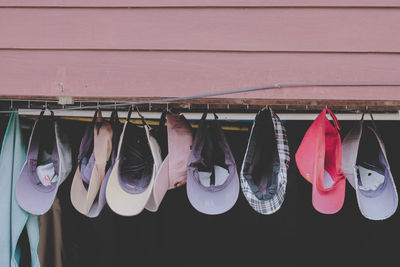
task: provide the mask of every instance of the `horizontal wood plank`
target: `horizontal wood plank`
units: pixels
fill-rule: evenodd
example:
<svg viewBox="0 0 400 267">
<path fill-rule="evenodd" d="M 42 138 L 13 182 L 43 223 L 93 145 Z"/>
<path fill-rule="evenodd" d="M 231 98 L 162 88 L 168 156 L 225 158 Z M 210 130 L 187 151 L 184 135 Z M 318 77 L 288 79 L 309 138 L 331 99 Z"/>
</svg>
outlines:
<svg viewBox="0 0 400 267">
<path fill-rule="evenodd" d="M 342 83 L 371 82 L 400 83 L 400 55 L 376 54 L 339 54 L 309 53 L 249 53 L 169 52 L 61 51 L 0 51 L 0 95 L 26 95 L 55 97 L 62 94 L 85 98 L 101 98 L 178 97 L 282 83 Z M 400 87 L 307 87 L 279 88 L 248 93 L 226 95 L 220 97 L 242 99 L 296 99 L 391 100 L 400 100 Z"/>
<path fill-rule="evenodd" d="M 270 51 L 301 51 L 314 52 L 318 51 L 337 52 L 400 52 L 400 28 L 394 25 L 400 25 L 400 9 L 342 9 L 338 8 L 264 9 L 236 9 L 228 8 L 182 9 L 178 8 L 164 9 L 86 9 L 44 8 L 34 9 L 6 8 L 0 10 L 0 48 L 55 49 L 167 50 Z"/>
<path fill-rule="evenodd" d="M 221 7 L 231 6 L 244 7 L 265 7 L 286 6 L 291 7 L 318 6 L 333 7 L 337 6 L 354 7 L 396 7 L 400 6 L 400 2 L 396 0 L 323 0 L 248 0 L 0 0 L 0 6 L 13 6 L 24 7 L 28 6 L 41 7 L 45 6 L 52 7 L 202 7 L 206 6 Z"/>
</svg>

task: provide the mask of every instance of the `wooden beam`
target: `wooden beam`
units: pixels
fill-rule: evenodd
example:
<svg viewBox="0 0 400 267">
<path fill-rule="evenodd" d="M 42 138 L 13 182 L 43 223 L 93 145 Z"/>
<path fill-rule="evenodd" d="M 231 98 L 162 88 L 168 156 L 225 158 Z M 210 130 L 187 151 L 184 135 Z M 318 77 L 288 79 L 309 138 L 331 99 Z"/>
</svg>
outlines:
<svg viewBox="0 0 400 267">
<path fill-rule="evenodd" d="M 279 6 L 296 7 L 313 6 L 336 7 L 340 6 L 349 7 L 399 7 L 400 5 L 399 1 L 395 0 L 328 0 L 300 0 L 302 1 L 294 0 L 0 0 L 0 6 L 7 7 L 11 6 L 16 7 L 101 7 L 224 7 L 228 6 L 241 7 L 274 7 Z"/>
</svg>

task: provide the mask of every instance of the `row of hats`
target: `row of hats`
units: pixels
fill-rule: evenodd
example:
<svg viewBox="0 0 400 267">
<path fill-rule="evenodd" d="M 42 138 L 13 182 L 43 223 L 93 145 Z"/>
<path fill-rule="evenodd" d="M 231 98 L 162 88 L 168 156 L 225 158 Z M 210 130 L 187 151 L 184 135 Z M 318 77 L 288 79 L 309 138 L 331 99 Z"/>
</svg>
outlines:
<svg viewBox="0 0 400 267">
<path fill-rule="evenodd" d="M 253 125 L 240 178 L 237 172 L 237 167 L 229 145 L 217 119 L 206 121 L 207 113 L 203 114 L 198 129 L 194 135 L 189 122 L 182 115 L 169 112 L 162 113 L 159 126 L 151 128 L 137 109 L 138 114 L 141 118 L 141 126 L 129 122 L 133 109 L 130 108 L 125 124 L 120 124 L 117 111 L 113 111 L 109 121 L 102 118 L 100 109 L 96 111 L 92 121 L 86 128 L 80 145 L 77 168 L 72 182 L 70 194 L 73 206 L 81 213 L 89 217 L 97 217 L 107 202 L 112 210 L 118 214 L 126 216 L 138 215 L 143 209 L 156 212 L 167 190 L 186 184 L 187 197 L 194 208 L 205 214 L 221 214 L 232 208 L 236 202 L 241 186 L 244 194 L 253 208 L 263 214 L 271 214 L 280 208 L 284 199 L 290 157 L 285 129 L 277 115 L 270 109 L 265 108 L 259 112 Z M 16 198 L 20 206 L 29 213 L 40 215 L 49 210 L 54 200 L 59 186 L 68 176 L 73 167 L 70 143 L 51 111 L 51 116 L 45 116 L 42 111 L 32 130 L 28 148 L 27 159 L 16 186 Z"/>
<path fill-rule="evenodd" d="M 372 220 L 380 220 L 387 219 L 395 213 L 398 205 L 398 195 L 385 150 L 384 144 L 371 114 L 371 123 L 364 123 L 364 113 L 361 119 L 348 133 L 342 142 L 339 132 L 341 128 L 337 119 L 331 110 L 325 108 L 308 129 L 295 155 L 297 166 L 302 176 L 312 184 L 312 203 L 315 209 L 324 214 L 335 214 L 342 208 L 345 197 L 346 178 L 355 190 L 359 208 L 363 216 Z M 327 112 L 332 117 L 333 124 L 327 119 Z"/>
<path fill-rule="evenodd" d="M 189 201 L 195 209 L 206 214 L 221 214 L 232 208 L 238 197 L 240 187 L 252 208 L 262 214 L 272 214 L 280 208 L 284 200 L 290 156 L 285 127 L 271 108 L 264 108 L 257 114 L 252 127 L 239 177 L 232 153 L 215 115 L 215 120 L 207 121 L 205 112 L 194 137 L 190 125 L 182 115 L 164 112 L 157 127 L 151 128 L 137 109 L 142 122 L 140 126 L 130 123 L 131 108 L 124 126 L 120 124 L 116 110 L 109 121 L 103 119 L 99 110 L 95 114 L 92 122 L 87 128 L 82 139 L 78 159 L 78 166 L 73 179 L 71 190 L 71 202 L 79 212 L 90 217 L 98 216 L 106 202 L 114 212 L 126 216 L 138 215 L 142 210 L 156 211 L 167 191 L 185 184 Z M 365 126 L 362 119 L 349 133 L 341 145 L 340 127 L 335 115 L 328 109 L 324 109 L 308 130 L 296 154 L 296 162 L 302 176 L 313 185 L 312 202 L 317 211 L 327 214 L 335 213 L 341 209 L 344 201 L 346 177 L 355 189 L 361 213 L 369 219 L 378 220 L 390 217 L 397 208 L 397 192 L 386 156 L 384 147 L 373 120 L 370 126 Z M 50 208 L 59 186 L 72 170 L 72 158 L 70 145 L 54 116 L 44 117 L 43 110 L 32 131 L 26 162 L 16 187 L 17 201 L 23 209 L 33 214 L 43 214 Z M 327 112 L 332 116 L 333 124 L 327 119 Z"/>
</svg>

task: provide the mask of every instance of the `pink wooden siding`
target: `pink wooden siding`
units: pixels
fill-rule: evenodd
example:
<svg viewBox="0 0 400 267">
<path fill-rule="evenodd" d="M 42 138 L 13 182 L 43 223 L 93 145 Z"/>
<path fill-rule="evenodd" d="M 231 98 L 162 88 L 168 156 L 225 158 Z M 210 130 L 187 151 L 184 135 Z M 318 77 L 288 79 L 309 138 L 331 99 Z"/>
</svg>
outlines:
<svg viewBox="0 0 400 267">
<path fill-rule="evenodd" d="M 154 97 L 181 96 L 281 83 L 311 82 L 400 82 L 400 26 L 400 1 L 388 0 L 305 0 L 301 1 L 289 0 L 128 0 L 0 0 L 0 95 L 58 96 L 60 92 L 58 84 L 63 83 L 65 94 L 84 97 Z M 328 99 L 400 100 L 400 87 L 328 88 L 316 87 L 269 90 L 229 96 L 231 98 Z"/>
<path fill-rule="evenodd" d="M 349 7 L 393 7 L 400 6 L 399 0 L 300 0 L 219 0 L 0 0 L 0 6 L 17 6 L 22 7 L 30 6 L 41 7 L 45 6 L 58 7 L 172 7 L 180 6 L 185 7 L 205 7 L 203 6 L 218 7 L 234 6 L 245 7 L 272 7 L 276 6 L 295 7 L 313 7 L 317 6 L 334 7 L 340 6 Z"/>
</svg>

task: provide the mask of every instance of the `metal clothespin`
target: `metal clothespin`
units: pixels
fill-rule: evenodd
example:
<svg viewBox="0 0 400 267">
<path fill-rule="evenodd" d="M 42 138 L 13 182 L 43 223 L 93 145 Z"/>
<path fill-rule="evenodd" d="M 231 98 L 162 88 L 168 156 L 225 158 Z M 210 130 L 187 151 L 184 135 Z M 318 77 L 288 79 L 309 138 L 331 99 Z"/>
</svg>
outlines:
<svg viewBox="0 0 400 267">
<path fill-rule="evenodd" d="M 117 110 L 117 102 L 115 100 L 114 105 L 114 110 Z"/>
<path fill-rule="evenodd" d="M 210 107 L 208 103 L 207 104 L 207 109 L 209 112 L 210 108 Z"/>
<path fill-rule="evenodd" d="M 28 109 L 32 108 L 31 107 L 31 104 L 29 99 L 28 101 Z"/>
<path fill-rule="evenodd" d="M 149 103 L 149 112 L 150 112 L 152 108 L 151 103 Z"/>
<path fill-rule="evenodd" d="M 13 110 L 14 106 L 13 108 L 13 99 L 11 99 L 10 102 L 10 110 Z"/>
<path fill-rule="evenodd" d="M 228 102 L 227 107 L 228 111 L 230 108 L 230 104 Z"/>
<path fill-rule="evenodd" d="M 82 101 L 80 101 L 80 106 L 79 104 L 80 111 L 82 108 Z"/>
</svg>

